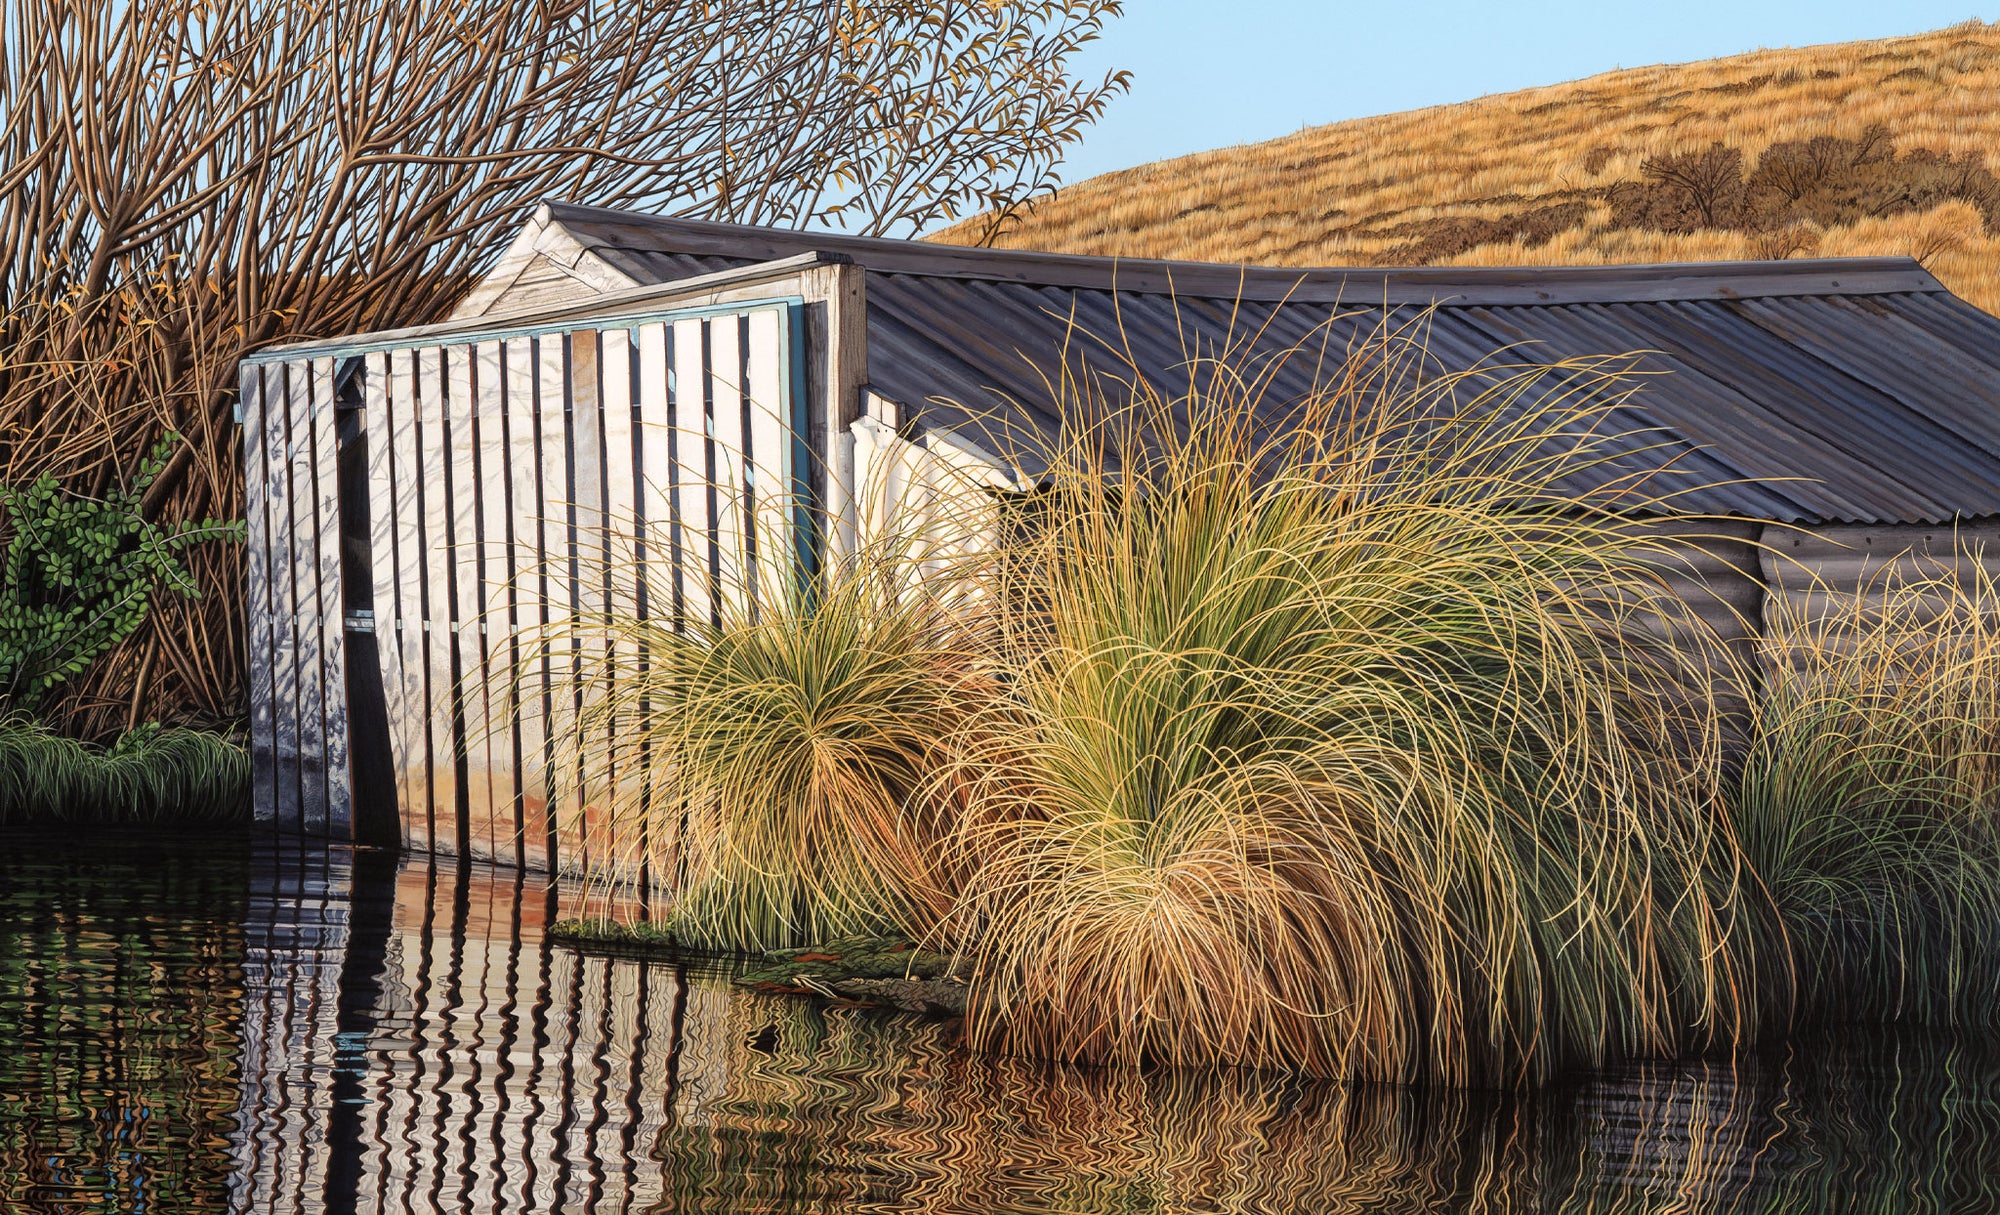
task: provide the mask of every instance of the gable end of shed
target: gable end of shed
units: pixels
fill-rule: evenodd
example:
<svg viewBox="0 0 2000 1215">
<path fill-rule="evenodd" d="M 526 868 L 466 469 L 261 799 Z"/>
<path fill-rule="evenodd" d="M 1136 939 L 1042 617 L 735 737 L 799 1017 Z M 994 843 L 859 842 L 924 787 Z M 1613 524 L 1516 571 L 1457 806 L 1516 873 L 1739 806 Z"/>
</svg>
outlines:
<svg viewBox="0 0 2000 1215">
<path fill-rule="evenodd" d="M 546 203 L 536 211 L 494 265 L 445 319 L 453 321 L 577 302 L 607 293 L 648 285 L 612 266 L 553 215 Z"/>
</svg>

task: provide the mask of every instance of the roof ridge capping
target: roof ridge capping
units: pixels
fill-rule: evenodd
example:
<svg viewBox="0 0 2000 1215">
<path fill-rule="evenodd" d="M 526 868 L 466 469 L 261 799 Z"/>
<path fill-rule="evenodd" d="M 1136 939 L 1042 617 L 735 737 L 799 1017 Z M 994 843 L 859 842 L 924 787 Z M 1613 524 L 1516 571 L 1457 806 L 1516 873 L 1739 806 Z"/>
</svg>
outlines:
<svg viewBox="0 0 2000 1215">
<path fill-rule="evenodd" d="M 1299 268 L 1033 252 L 773 228 L 548 202 L 537 218 L 560 225 L 585 247 L 770 261 L 810 252 L 839 253 L 874 272 L 1046 286 L 1261 301 L 1334 302 L 1364 305 L 1516 306 L 1929 292 L 1948 293 L 1944 285 L 1910 257 L 1827 258 L 1755 261 L 1512 267 Z"/>
</svg>

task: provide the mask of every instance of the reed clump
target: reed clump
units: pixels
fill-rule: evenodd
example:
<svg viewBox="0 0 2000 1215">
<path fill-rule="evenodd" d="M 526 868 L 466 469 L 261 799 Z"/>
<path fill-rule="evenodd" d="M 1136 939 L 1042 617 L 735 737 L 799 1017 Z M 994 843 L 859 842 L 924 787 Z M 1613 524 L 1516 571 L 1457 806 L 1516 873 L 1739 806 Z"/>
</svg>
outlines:
<svg viewBox="0 0 2000 1215">
<path fill-rule="evenodd" d="M 901 465 L 912 518 L 866 503 L 821 527 L 858 529 L 812 578 L 746 551 L 724 564 L 756 572 L 708 612 L 567 618 L 529 665 L 574 674 L 577 804 L 602 814 L 627 854 L 601 858 L 604 873 L 660 883 L 674 938 L 692 949 L 774 950 L 867 935 L 920 942 L 969 976 L 967 1036 L 987 1049 L 1092 1063 L 1263 1066 L 1316 1075 L 1467 1085 L 1527 1084 L 1622 1057 L 1737 1047 L 1804 1022 L 1862 1019 L 1991 1023 L 2000 999 L 2000 597 L 1981 563 L 1864 587 L 1773 600 L 1760 655 L 1721 643 L 1670 591 L 1658 531 L 1632 520 L 1671 511 L 1674 482 L 1628 457 L 1645 438 L 1624 421 L 1630 361 L 1614 358 L 1436 371 L 1420 323 L 1362 333 L 1345 348 L 1237 346 L 1188 358 L 1174 387 L 1065 356 L 1048 392 L 1065 410 L 1058 440 L 1009 462 L 1039 468 L 1034 492 L 996 495 L 991 474 Z M 1316 359 L 1319 387 L 1299 401 L 1272 398 L 1284 361 Z M 620 601 L 682 604 L 663 582 Z"/>
<path fill-rule="evenodd" d="M 761 952 L 848 937 L 930 932 L 950 910 L 957 881 L 946 864 L 945 843 L 956 821 L 958 757 L 967 732 L 987 724 L 977 711 L 999 694 L 998 678 L 977 644 L 978 619 L 928 595 L 908 594 L 892 574 L 900 564 L 879 551 L 858 554 L 809 589 L 796 582 L 754 608 L 748 595 L 730 598 L 708 619 L 609 615 L 572 619 L 559 629 L 565 661 L 576 656 L 584 693 L 575 726 L 588 801 L 613 824 L 614 847 L 595 862 L 600 875 L 623 881 L 648 870 L 676 887 L 672 924 L 679 938 L 698 947 Z"/>
<path fill-rule="evenodd" d="M 1396 1080 L 1496 1083 L 1541 1079 L 1566 1065 L 1729 1040 L 1746 1019 L 1730 841 L 1719 813 L 1709 706 L 1627 620 L 1658 585 L 1610 508 L 1630 494 L 1594 436 L 1617 410 L 1618 381 L 1602 362 L 1423 379 L 1419 335 L 1383 333 L 1322 393 L 1275 418 L 1256 377 L 1213 363 L 1175 394 L 1144 388 L 1054 454 L 1043 500 L 1010 552 L 1004 645 L 1015 673 L 1006 710 L 1021 724 L 990 761 L 957 841 L 968 854 L 960 936 L 977 963 L 972 1038 L 983 1045 L 1103 1062 L 1227 1063 Z"/>
<path fill-rule="evenodd" d="M 142 725 L 103 747 L 64 736 L 47 725 L 22 715 L 0 720 L 0 827 L 13 823 L 119 823 L 126 824 L 231 823 L 249 820 L 250 757 L 240 740 L 205 730 Z"/>
<path fill-rule="evenodd" d="M 1894 567 L 1859 587 L 1819 587 L 1802 610 L 1793 599 L 1774 602 L 1766 653 L 1767 679 L 1739 784 L 1730 799 L 1746 861 L 1764 886 L 1796 985 L 1783 1009 L 1792 1022 L 1897 1021 L 1992 1025 L 2000 1010 L 2000 681 L 2000 592 L 1977 555 L 1957 567 L 1899 576 Z"/>
</svg>

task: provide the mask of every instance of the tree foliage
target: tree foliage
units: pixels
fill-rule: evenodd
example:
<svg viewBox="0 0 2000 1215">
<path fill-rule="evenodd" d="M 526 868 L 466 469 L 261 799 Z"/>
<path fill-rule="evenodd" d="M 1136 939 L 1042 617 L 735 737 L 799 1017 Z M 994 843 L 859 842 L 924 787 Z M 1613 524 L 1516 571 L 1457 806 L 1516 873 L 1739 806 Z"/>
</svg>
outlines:
<svg viewBox="0 0 2000 1215">
<path fill-rule="evenodd" d="M 0 484 L 0 504 L 8 534 L 0 571 L 0 709 L 34 711 L 51 691 L 76 676 L 140 627 L 156 589 L 163 586 L 193 599 L 201 593 L 178 557 L 183 550 L 204 539 L 242 539 L 243 524 L 210 519 L 162 526 L 145 520 L 139 509 L 140 499 L 166 460 L 172 443 L 162 440 L 130 488 L 117 489 L 100 501 L 69 494 L 48 474 L 24 489 Z"/>
<path fill-rule="evenodd" d="M 25 482 L 47 472 L 91 495 L 129 474 L 162 432 L 186 435 L 143 503 L 149 515 L 185 520 L 240 511 L 231 409 L 234 365 L 242 353 L 276 340 L 397 326 L 436 318 L 533 205 L 547 197 L 769 224 L 822 224 L 871 233 L 910 232 L 965 213 L 1005 214 L 1056 183 L 1060 157 L 1126 82 L 1121 73 L 1086 82 L 1072 72 L 1073 57 L 1119 10 L 1119 0 L 418 0 L 0 0 L 0 481 Z M 195 556 L 190 576 L 220 593 L 201 613 L 170 612 L 126 663 L 107 664 L 76 711 L 120 710 L 145 691 L 135 673 L 161 659 L 160 710 L 223 714 L 236 706 L 242 637 L 239 557 L 220 550 Z"/>
</svg>

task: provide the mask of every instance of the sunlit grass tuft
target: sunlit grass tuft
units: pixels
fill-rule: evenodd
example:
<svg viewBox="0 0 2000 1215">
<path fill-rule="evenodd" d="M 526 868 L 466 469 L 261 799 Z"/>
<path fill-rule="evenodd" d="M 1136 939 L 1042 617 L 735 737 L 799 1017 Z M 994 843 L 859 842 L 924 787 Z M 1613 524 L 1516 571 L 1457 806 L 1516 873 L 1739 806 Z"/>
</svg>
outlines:
<svg viewBox="0 0 2000 1215">
<path fill-rule="evenodd" d="M 584 706 L 575 735 L 586 740 L 580 759 L 585 796 L 606 814 L 623 849 L 597 862 L 605 873 L 631 873 L 642 858 L 677 890 L 671 913 L 677 936 L 696 946 L 762 951 L 846 937 L 929 932 L 950 912 L 956 886 L 943 852 L 957 795 L 953 782 L 963 735 L 999 688 L 994 672 L 979 660 L 974 619 L 906 586 L 898 563 L 872 550 L 852 557 L 808 592 L 795 589 L 753 611 L 739 603 L 714 621 L 616 616 L 572 620 L 559 630 L 566 657 L 579 641 Z"/>
<path fill-rule="evenodd" d="M 870 527 L 812 578 L 770 577 L 713 618 L 617 613 L 563 619 L 525 670 L 569 672 L 552 738 L 576 786 L 563 797 L 609 823 L 597 875 L 655 884 L 651 915 L 690 947 L 758 951 L 887 934 L 955 953 L 972 977 L 969 1040 L 992 1050 L 1120 1065 L 1245 1065 L 1325 1075 L 1466 1085 L 1531 1083 L 1622 1057 L 1736 1048 L 1800 1021 L 1895 1018 L 1989 1023 L 2000 1002 L 2000 832 L 1994 831 L 2000 720 L 2000 596 L 1989 583 L 1912 582 L 1804 622 L 1770 607 L 1764 665 L 1712 682 L 1731 654 L 1669 591 L 1656 516 L 1685 485 L 1629 455 L 1647 440 L 1625 423 L 1629 359 L 1436 370 L 1420 322 L 1365 334 L 1343 351 L 1193 352 L 1184 384 L 1053 376 L 1065 424 L 1051 448 L 1013 461 L 1044 470 L 1035 493 L 993 496 L 994 479 L 967 478 L 961 519 L 927 488 L 919 521 Z M 1282 358 L 1314 358 L 1329 370 L 1307 400 L 1266 399 Z M 612 598 L 677 603 L 666 586 Z"/>
</svg>

